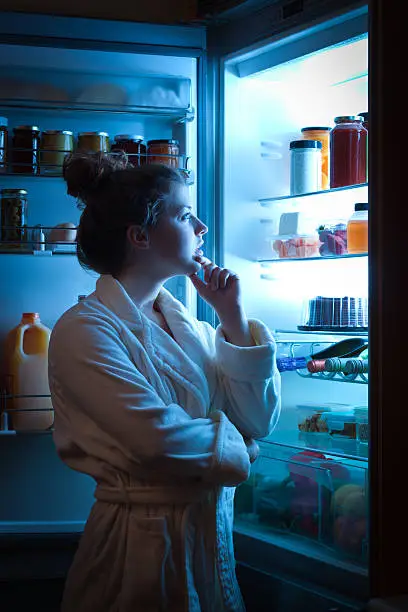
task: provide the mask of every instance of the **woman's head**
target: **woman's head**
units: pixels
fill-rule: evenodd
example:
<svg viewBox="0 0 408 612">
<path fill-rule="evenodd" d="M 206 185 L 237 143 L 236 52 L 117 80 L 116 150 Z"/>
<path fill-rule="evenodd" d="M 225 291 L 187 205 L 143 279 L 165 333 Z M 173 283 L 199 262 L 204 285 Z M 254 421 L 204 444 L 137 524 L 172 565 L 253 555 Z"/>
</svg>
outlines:
<svg viewBox="0 0 408 612">
<path fill-rule="evenodd" d="M 168 166 L 148 164 L 138 167 L 129 164 L 126 155 L 76 152 L 67 157 L 64 163 L 63 173 L 67 186 L 67 192 L 78 199 L 82 212 L 78 229 L 77 244 L 77 255 L 82 266 L 102 274 L 118 276 L 139 257 L 146 264 L 159 267 L 164 276 L 194 272 L 181 264 L 187 264 L 187 251 L 192 247 L 196 248 L 201 241 L 200 235 L 208 230 L 195 216 L 189 215 L 194 222 L 188 229 L 180 216 L 181 210 L 187 208 L 185 180 L 179 171 Z"/>
</svg>

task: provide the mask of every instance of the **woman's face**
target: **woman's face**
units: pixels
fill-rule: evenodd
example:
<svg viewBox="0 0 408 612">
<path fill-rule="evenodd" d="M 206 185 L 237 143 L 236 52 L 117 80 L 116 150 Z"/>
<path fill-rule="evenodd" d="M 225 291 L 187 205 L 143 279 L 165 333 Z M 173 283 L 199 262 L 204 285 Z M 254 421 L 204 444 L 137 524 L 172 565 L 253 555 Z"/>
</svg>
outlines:
<svg viewBox="0 0 408 612">
<path fill-rule="evenodd" d="M 162 271 L 165 277 L 180 275 L 190 275 L 198 271 L 201 266 L 194 258 L 203 243 L 203 236 L 208 230 L 207 226 L 198 219 L 193 213 L 187 197 L 187 188 L 176 183 L 171 189 L 170 193 L 164 204 L 164 209 L 160 215 L 156 226 L 149 231 L 149 241 L 150 261 L 158 271 Z"/>
</svg>

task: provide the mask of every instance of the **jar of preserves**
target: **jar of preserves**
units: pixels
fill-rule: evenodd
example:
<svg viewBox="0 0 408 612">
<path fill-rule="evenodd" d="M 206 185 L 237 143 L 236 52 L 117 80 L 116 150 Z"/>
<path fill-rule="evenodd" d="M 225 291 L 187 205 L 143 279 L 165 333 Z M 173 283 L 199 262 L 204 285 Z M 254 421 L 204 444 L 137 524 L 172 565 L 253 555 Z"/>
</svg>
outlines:
<svg viewBox="0 0 408 612">
<path fill-rule="evenodd" d="M 148 163 L 162 164 L 177 168 L 179 167 L 179 141 L 171 139 L 163 139 L 159 140 L 152 140 L 148 141 L 147 158 Z"/>
<path fill-rule="evenodd" d="M 73 131 L 47 130 L 42 133 L 41 141 L 40 160 L 40 168 L 41 174 L 62 174 L 62 168 L 65 156 L 73 151 Z"/>
<path fill-rule="evenodd" d="M 86 152 L 105 152 L 105 153 L 109 151 L 109 134 L 105 132 L 83 132 L 78 134 L 78 142 L 77 149 Z"/>
<path fill-rule="evenodd" d="M 146 163 L 146 158 L 147 148 L 145 144 L 143 144 L 143 136 L 135 135 L 122 134 L 115 136 L 114 141 L 111 147 L 111 152 L 123 151 L 128 155 L 129 161 L 133 166 L 139 166 Z"/>
<path fill-rule="evenodd" d="M 0 117 L 0 173 L 5 173 L 7 169 L 7 154 L 8 132 L 8 120 L 4 117 Z"/>
<path fill-rule="evenodd" d="M 336 126 L 331 130 L 330 137 L 330 187 L 335 188 L 358 184 L 365 183 L 367 179 L 367 131 L 363 125 L 363 118 L 359 116 L 340 116 L 335 118 Z"/>
<path fill-rule="evenodd" d="M 39 168 L 39 163 L 38 154 L 40 142 L 40 129 L 36 126 L 18 126 L 13 130 L 12 149 L 12 169 L 15 173 L 38 174 Z"/>
<path fill-rule="evenodd" d="M 1 192 L 0 208 L 1 206 L 1 239 L 5 248 L 10 249 L 17 250 L 23 247 L 22 243 L 26 242 L 27 238 L 27 191 L 23 189 L 2 189 Z"/>
<path fill-rule="evenodd" d="M 322 143 L 316 140 L 297 140 L 290 143 L 290 195 L 297 195 L 319 191 L 321 189 L 322 167 L 321 157 Z"/>
<path fill-rule="evenodd" d="M 359 116 L 363 117 L 363 125 L 364 127 L 367 131 L 367 139 L 366 156 L 366 160 L 367 170 L 366 168 L 367 176 L 367 183 L 368 181 L 368 170 L 369 166 L 368 153 L 369 148 L 368 150 L 369 145 L 368 143 L 369 135 L 368 137 L 369 127 L 369 113 L 367 112 L 362 112 L 364 113 L 359 113 Z"/>
<path fill-rule="evenodd" d="M 355 211 L 348 221 L 347 228 L 347 236 L 348 252 L 351 254 L 362 254 L 368 252 L 368 211 L 369 207 L 368 203 L 359 203 L 355 204 Z"/>
<path fill-rule="evenodd" d="M 321 170 L 322 174 L 321 181 L 321 189 L 325 190 L 329 188 L 329 158 L 330 136 L 331 127 L 306 127 L 301 130 L 304 139 L 311 140 L 316 140 L 322 142 L 321 165 Z"/>
</svg>

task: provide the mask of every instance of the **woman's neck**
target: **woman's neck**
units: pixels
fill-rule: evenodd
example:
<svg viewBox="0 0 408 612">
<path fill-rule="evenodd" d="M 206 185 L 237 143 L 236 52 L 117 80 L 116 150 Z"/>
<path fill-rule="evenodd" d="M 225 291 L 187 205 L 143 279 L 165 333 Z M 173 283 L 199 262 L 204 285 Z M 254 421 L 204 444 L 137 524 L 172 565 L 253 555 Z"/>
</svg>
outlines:
<svg viewBox="0 0 408 612">
<path fill-rule="evenodd" d="M 153 305 L 159 294 L 163 284 L 163 282 L 149 278 L 143 275 L 137 275 L 133 272 L 129 274 L 125 271 L 116 278 L 122 285 L 136 306 L 148 314 L 154 311 Z"/>
</svg>

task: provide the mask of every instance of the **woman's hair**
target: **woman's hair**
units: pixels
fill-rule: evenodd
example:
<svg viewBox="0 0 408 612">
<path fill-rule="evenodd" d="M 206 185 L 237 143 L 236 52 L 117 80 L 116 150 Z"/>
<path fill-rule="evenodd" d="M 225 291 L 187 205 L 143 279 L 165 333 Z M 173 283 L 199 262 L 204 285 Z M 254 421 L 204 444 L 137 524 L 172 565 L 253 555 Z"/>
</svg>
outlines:
<svg viewBox="0 0 408 612">
<path fill-rule="evenodd" d="M 126 154 L 117 153 L 113 154 L 75 152 L 66 157 L 63 166 L 63 175 L 67 185 L 67 192 L 78 199 L 78 208 L 82 210 L 77 235 L 77 256 L 82 267 L 93 270 L 100 274 L 118 275 L 123 269 L 127 255 L 127 228 L 131 225 L 140 225 L 146 231 L 155 225 L 163 209 L 163 203 L 174 184 L 185 185 L 185 179 L 178 170 L 165 165 L 147 164 L 137 167 L 129 164 Z"/>
</svg>

